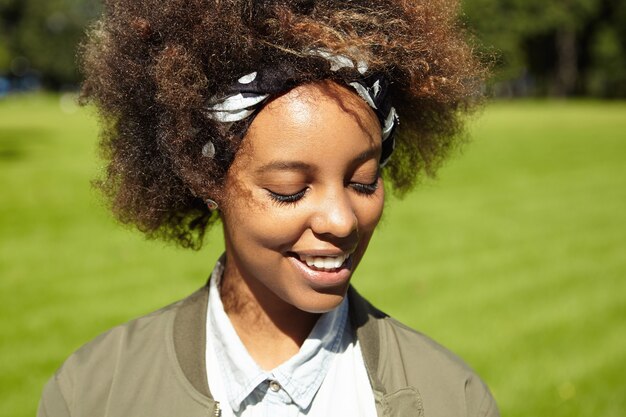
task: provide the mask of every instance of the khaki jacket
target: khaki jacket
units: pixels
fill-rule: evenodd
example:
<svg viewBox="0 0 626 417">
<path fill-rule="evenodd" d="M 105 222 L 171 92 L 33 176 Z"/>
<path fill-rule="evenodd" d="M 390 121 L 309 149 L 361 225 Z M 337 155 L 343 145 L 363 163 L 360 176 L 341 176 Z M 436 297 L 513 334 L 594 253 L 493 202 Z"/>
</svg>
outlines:
<svg viewBox="0 0 626 417">
<path fill-rule="evenodd" d="M 112 329 L 88 343 L 71 355 L 45 386 L 39 406 L 38 417 L 207 417 L 220 415 L 219 404 L 213 400 L 208 387 L 205 362 L 205 326 L 208 289 L 207 285 L 187 298 L 153 313 Z M 376 309 L 351 288 L 349 292 L 350 318 L 358 338 L 374 394 L 378 417 L 416 416 L 425 417 L 499 416 L 497 407 L 486 386 L 461 360 L 428 338 L 403 325 Z"/>
</svg>

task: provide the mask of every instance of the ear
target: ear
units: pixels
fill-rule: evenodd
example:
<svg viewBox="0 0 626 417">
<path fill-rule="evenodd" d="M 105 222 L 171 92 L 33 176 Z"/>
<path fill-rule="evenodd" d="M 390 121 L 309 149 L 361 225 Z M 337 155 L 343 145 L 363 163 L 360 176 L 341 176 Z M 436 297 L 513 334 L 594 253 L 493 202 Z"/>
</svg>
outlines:
<svg viewBox="0 0 626 417">
<path fill-rule="evenodd" d="M 217 210 L 219 207 L 218 203 L 215 200 L 208 198 L 204 200 L 209 210 L 212 211 Z"/>
</svg>

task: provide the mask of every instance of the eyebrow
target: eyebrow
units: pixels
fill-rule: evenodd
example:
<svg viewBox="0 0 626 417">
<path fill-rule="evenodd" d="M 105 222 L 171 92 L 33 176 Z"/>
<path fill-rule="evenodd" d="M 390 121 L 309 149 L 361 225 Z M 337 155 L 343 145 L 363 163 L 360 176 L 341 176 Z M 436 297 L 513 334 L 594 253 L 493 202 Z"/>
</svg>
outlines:
<svg viewBox="0 0 626 417">
<path fill-rule="evenodd" d="M 290 171 L 313 172 L 317 169 L 313 166 L 301 161 L 287 161 L 275 160 L 277 161 L 272 161 L 260 167 L 256 171 L 257 174 L 262 174 L 271 171 Z M 379 148 L 371 148 L 356 156 L 352 162 L 352 163 L 357 164 L 361 163 L 376 157 L 379 150 Z"/>
<path fill-rule="evenodd" d="M 284 161 L 276 160 L 278 161 L 273 161 L 260 167 L 256 171 L 256 173 L 259 174 L 265 173 L 269 171 L 300 171 L 304 172 L 316 170 L 312 166 L 306 163 L 299 161 Z"/>
<path fill-rule="evenodd" d="M 353 163 L 361 163 L 373 158 L 375 158 L 381 151 L 381 147 L 373 147 L 375 148 L 370 148 L 367 150 L 358 155 L 353 161 Z"/>
</svg>

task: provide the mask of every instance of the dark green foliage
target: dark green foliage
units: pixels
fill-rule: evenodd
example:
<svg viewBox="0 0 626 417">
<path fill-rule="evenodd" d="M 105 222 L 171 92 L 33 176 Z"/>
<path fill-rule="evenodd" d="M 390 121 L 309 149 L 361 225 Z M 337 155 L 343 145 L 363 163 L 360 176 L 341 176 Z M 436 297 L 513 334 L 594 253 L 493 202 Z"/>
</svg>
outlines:
<svg viewBox="0 0 626 417">
<path fill-rule="evenodd" d="M 464 0 L 465 20 L 479 41 L 481 51 L 495 61 L 493 87 L 495 95 L 554 95 L 558 96 L 589 95 L 604 97 L 626 97 L 626 3 L 616 0 Z"/>
<path fill-rule="evenodd" d="M 76 85 L 79 81 L 76 63 L 76 48 L 83 36 L 85 26 L 99 15 L 101 8 L 98 0 L 49 0 L 45 1 L 29 0 L 0 0 L 0 76 L 19 78 L 29 75 L 37 77 L 46 86 L 56 89 L 71 85 Z"/>
<path fill-rule="evenodd" d="M 498 95 L 589 95 L 603 97 L 626 97 L 626 2 L 619 0 L 463 0 L 466 22 L 473 31 L 480 43 L 479 50 L 495 60 L 493 90 Z M 0 77 L 17 77 L 29 71 L 42 77 L 45 85 L 57 88 L 78 82 L 80 77 L 75 66 L 75 48 L 82 35 L 85 25 L 96 17 L 101 9 L 99 0 L 0 0 Z M 304 2 L 308 8 L 311 2 Z"/>
</svg>

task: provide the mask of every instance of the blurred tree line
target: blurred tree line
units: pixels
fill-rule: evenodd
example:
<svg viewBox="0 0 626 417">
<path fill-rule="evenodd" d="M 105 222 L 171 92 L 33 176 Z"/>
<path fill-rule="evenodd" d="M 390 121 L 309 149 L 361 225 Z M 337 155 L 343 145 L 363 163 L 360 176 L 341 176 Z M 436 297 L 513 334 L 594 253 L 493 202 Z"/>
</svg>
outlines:
<svg viewBox="0 0 626 417">
<path fill-rule="evenodd" d="M 40 84 L 47 88 L 58 90 L 75 86 L 79 79 L 76 62 L 76 47 L 82 38 L 86 26 L 98 16 L 101 11 L 100 0 L 0 0 L 0 76 L 11 82 L 15 89 L 28 89 Z"/>
<path fill-rule="evenodd" d="M 524 96 L 528 95 L 626 97 L 626 1 L 622 0 L 463 0 L 466 23 L 478 40 L 479 49 L 487 57 L 494 59 L 494 77 L 492 87 L 495 94 L 502 96 Z"/>
<path fill-rule="evenodd" d="M 571 96 L 626 97 L 626 0 L 463 0 L 464 23 L 474 35 L 482 56 L 493 65 L 494 76 L 489 88 L 498 96 Z M 77 85 L 80 77 L 76 69 L 76 46 L 82 38 L 85 26 L 95 19 L 101 11 L 100 0 L 0 0 L 0 80 L 15 86 L 42 85 L 47 88 L 60 89 Z"/>
</svg>

